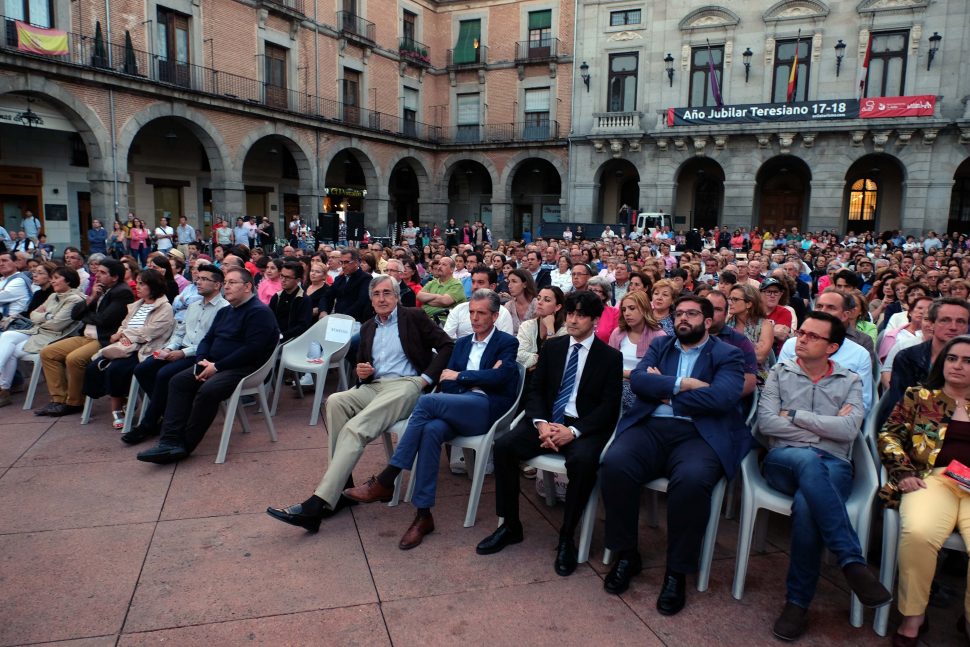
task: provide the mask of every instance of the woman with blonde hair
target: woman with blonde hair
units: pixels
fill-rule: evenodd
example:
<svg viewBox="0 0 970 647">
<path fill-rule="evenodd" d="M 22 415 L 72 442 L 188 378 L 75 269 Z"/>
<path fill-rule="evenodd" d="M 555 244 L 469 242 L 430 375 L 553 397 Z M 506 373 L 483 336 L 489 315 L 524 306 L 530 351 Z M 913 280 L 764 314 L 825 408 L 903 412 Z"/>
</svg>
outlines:
<svg viewBox="0 0 970 647">
<path fill-rule="evenodd" d="M 672 313 L 673 302 L 679 297 L 676 287 L 673 282 L 667 279 L 661 279 L 654 283 L 651 293 L 651 306 L 654 318 L 668 336 L 674 335 L 674 329 Z"/>
<path fill-rule="evenodd" d="M 732 288 L 728 297 L 728 318 L 726 325 L 733 328 L 745 335 L 754 346 L 759 368 L 759 384 L 763 384 L 770 366 L 770 360 L 772 356 L 773 330 L 773 322 L 767 318 L 762 303 L 760 295 L 751 285 L 738 283 Z"/>
<path fill-rule="evenodd" d="M 635 397 L 630 387 L 630 374 L 645 354 L 651 342 L 657 337 L 667 335 L 655 318 L 646 292 L 639 291 L 626 294 L 619 304 L 620 316 L 618 327 L 611 333 L 608 343 L 623 354 L 623 389 L 622 404 L 624 411 L 634 403 Z"/>
</svg>

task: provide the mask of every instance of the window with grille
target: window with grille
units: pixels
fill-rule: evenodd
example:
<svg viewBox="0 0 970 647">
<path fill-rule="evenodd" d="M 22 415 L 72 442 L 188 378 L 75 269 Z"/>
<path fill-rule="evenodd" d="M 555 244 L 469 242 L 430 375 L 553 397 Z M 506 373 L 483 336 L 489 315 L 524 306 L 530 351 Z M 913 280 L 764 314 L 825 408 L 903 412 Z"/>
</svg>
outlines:
<svg viewBox="0 0 970 647">
<path fill-rule="evenodd" d="M 525 90 L 525 119 L 523 135 L 525 139 L 539 140 L 549 138 L 550 116 L 550 88 L 541 88 L 529 89 Z"/>
<path fill-rule="evenodd" d="M 631 112 L 636 110 L 637 79 L 638 67 L 638 53 L 623 53 L 621 54 L 611 54 L 609 58 L 608 101 L 608 112 Z"/>
<path fill-rule="evenodd" d="M 477 142 L 480 138 L 480 95 L 477 93 L 457 94 L 457 140 L 460 142 Z"/>
<path fill-rule="evenodd" d="M 610 11 L 610 26 L 616 26 L 639 25 L 641 22 L 641 9 L 630 9 L 628 10 Z"/>
</svg>

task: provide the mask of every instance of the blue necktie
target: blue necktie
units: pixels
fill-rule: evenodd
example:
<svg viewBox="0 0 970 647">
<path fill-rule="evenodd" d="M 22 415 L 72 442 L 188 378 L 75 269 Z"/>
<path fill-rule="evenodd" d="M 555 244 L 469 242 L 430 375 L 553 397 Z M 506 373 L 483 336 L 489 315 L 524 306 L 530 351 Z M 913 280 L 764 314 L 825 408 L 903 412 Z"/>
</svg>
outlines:
<svg viewBox="0 0 970 647">
<path fill-rule="evenodd" d="M 581 344 L 575 343 L 572 348 L 566 367 L 559 392 L 553 408 L 552 419 L 553 423 L 563 424 L 566 406 L 570 399 L 575 383 L 578 370 L 578 355 Z"/>
</svg>

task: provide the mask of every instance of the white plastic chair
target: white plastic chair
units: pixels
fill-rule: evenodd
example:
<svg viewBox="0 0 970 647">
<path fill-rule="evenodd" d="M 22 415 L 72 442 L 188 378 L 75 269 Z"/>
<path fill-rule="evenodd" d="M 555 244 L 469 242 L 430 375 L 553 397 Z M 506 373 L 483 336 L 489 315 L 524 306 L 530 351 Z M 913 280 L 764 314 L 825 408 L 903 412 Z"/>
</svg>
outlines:
<svg viewBox="0 0 970 647">
<path fill-rule="evenodd" d="M 452 446 L 475 451 L 472 474 L 472 486 L 466 511 L 464 527 L 472 527 L 475 523 L 489 457 L 491 453 L 496 432 L 509 430 L 523 392 L 526 370 L 521 364 L 517 364 L 519 375 L 517 396 L 510 409 L 497 420 L 485 434 L 478 436 L 458 436 L 448 441 Z M 407 429 L 407 420 L 401 420 L 384 432 L 385 450 L 389 459 L 394 454 L 390 436 L 395 433 L 399 438 Z M 400 499 L 399 495 L 401 480 L 400 475 L 395 485 L 395 493 L 389 505 L 393 506 L 398 504 Z M 412 465 L 412 476 L 409 480 L 405 501 L 410 502 L 415 485 Z"/>
<path fill-rule="evenodd" d="M 23 410 L 28 410 L 32 408 L 38 385 L 40 380 L 43 375 L 42 364 L 39 353 L 33 353 L 22 356 L 21 361 L 32 363 L 32 370 L 28 387 L 27 393 L 23 407 Z"/>
<path fill-rule="evenodd" d="M 349 350 L 351 334 L 341 335 L 331 330 L 330 324 L 341 319 L 354 320 L 346 315 L 334 314 L 320 320 L 298 337 L 291 340 L 282 346 L 280 364 L 277 371 L 271 415 L 276 415 L 281 393 L 285 370 L 289 369 L 298 373 L 314 374 L 316 383 L 314 398 L 309 425 L 317 426 L 325 388 L 326 376 L 331 368 L 337 368 L 339 372 L 338 390 L 346 390 L 348 386 L 344 358 Z M 319 362 L 311 362 L 307 357 L 312 342 L 317 342 L 323 347 Z M 298 381 L 297 386 L 300 398 L 303 394 Z"/>
<path fill-rule="evenodd" d="M 240 381 L 235 390 L 228 400 L 221 403 L 225 414 L 225 420 L 215 463 L 220 464 L 225 462 L 234 421 L 238 414 L 244 433 L 250 432 L 248 419 L 241 401 L 242 396 L 256 395 L 260 409 L 264 416 L 270 437 L 273 442 L 277 442 L 277 435 L 270 411 L 267 389 L 267 377 L 273 369 L 280 349 L 278 344 L 268 359 L 261 367 Z"/>
<path fill-rule="evenodd" d="M 750 555 L 758 512 L 762 509 L 790 516 L 793 503 L 793 498 L 776 491 L 768 485 L 758 465 L 757 450 L 752 450 L 742 462 L 741 469 L 743 482 L 741 515 L 739 521 L 739 535 L 735 573 L 732 594 L 735 599 L 742 600 L 748 564 Z M 852 461 L 854 468 L 854 478 L 853 487 L 846 504 L 848 515 L 857 534 L 864 556 L 866 555 L 871 525 L 872 507 L 878 483 L 878 478 L 868 446 L 860 433 L 855 440 L 852 451 Z M 850 625 L 861 628 L 863 619 L 863 608 L 856 596 L 852 593 L 850 607 Z"/>
<path fill-rule="evenodd" d="M 127 402 L 125 409 L 124 426 L 119 432 L 123 434 L 131 430 L 134 417 L 138 402 L 139 394 L 143 393 L 140 388 L 134 375 L 132 375 Z M 92 410 L 95 400 L 88 396 L 86 396 L 81 418 L 80 424 L 85 425 L 89 424 Z M 142 419 L 147 408 L 148 402 L 147 393 L 142 400 L 142 406 L 141 415 L 139 421 Z"/>
<path fill-rule="evenodd" d="M 727 486 L 727 479 L 721 478 L 715 486 L 712 492 L 709 517 L 702 545 L 697 582 L 697 591 L 702 592 L 708 590 L 712 562 L 721 510 Z M 651 491 L 652 496 L 657 492 L 666 492 L 670 481 L 666 478 L 659 478 L 644 484 L 644 489 Z M 656 514 L 656 504 L 655 499 L 648 511 L 648 522 L 653 528 L 658 525 Z M 604 551 L 603 562 L 607 566 L 612 560 L 612 551 L 607 547 Z"/>
</svg>

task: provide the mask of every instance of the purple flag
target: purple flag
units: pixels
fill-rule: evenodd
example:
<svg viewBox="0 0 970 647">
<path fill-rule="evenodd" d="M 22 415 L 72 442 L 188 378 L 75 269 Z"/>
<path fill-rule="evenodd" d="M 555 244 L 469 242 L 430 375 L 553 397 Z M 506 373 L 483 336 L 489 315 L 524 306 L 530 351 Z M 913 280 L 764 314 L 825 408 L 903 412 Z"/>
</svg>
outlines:
<svg viewBox="0 0 970 647">
<path fill-rule="evenodd" d="M 711 92 L 718 108 L 722 107 L 723 103 L 719 87 L 716 70 L 713 62 L 713 58 L 710 46 L 708 44 L 709 62 L 709 72 L 711 88 Z"/>
</svg>

